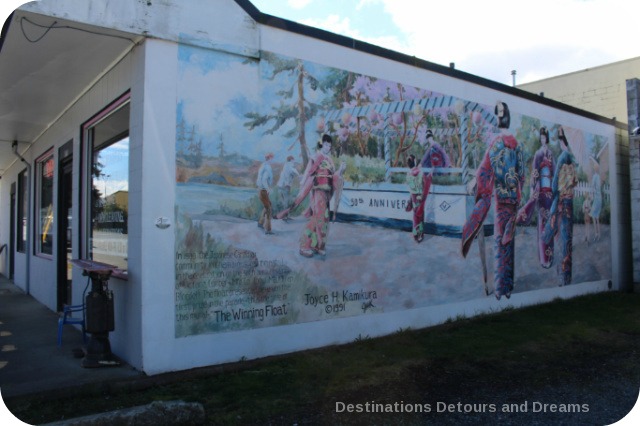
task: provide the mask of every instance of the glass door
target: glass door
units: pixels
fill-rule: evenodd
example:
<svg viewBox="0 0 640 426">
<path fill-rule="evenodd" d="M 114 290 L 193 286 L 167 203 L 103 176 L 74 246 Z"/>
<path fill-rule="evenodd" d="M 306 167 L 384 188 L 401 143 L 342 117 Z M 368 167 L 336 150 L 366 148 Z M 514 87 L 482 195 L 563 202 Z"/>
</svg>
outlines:
<svg viewBox="0 0 640 426">
<path fill-rule="evenodd" d="M 64 304 L 71 304 L 72 270 L 71 260 L 72 258 L 72 187 L 72 166 L 73 162 L 70 152 L 66 152 L 66 155 L 62 159 L 64 147 L 60 151 L 60 159 L 58 183 L 58 227 L 57 234 L 58 238 L 57 257 L 57 310 L 61 311 Z"/>
</svg>

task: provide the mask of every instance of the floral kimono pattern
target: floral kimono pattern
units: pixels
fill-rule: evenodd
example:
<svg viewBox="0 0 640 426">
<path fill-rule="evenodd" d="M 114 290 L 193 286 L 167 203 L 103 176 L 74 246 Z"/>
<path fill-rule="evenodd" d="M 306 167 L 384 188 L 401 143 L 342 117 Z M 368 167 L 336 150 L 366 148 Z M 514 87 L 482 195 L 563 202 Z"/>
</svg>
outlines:
<svg viewBox="0 0 640 426">
<path fill-rule="evenodd" d="M 479 232 L 484 232 L 482 225 L 490 209 L 493 195 L 496 201 L 495 212 L 494 237 L 494 272 L 495 294 L 496 298 L 500 299 L 502 295 L 510 297 L 514 284 L 514 256 L 515 246 L 514 241 L 516 213 L 521 197 L 521 191 L 525 176 L 523 153 L 516 139 L 511 134 L 503 134 L 496 137 L 491 143 L 477 172 L 477 179 L 476 203 L 470 216 L 464 224 L 462 232 L 462 255 L 466 256 L 473 240 Z"/>
<path fill-rule="evenodd" d="M 552 266 L 554 258 L 554 242 L 552 239 L 549 243 L 545 243 L 543 237 L 545 227 L 549 217 L 549 213 L 552 203 L 552 182 L 555 171 L 555 161 L 552 153 L 546 146 L 539 149 L 535 154 L 532 166 L 532 172 L 530 180 L 530 197 L 527 203 L 518 211 L 518 224 L 529 224 L 537 207 L 537 229 L 538 251 L 539 261 L 542 267 L 547 269 Z"/>
<path fill-rule="evenodd" d="M 304 215 L 310 219 L 303 230 L 300 243 L 300 248 L 301 254 L 312 255 L 313 253 L 324 254 L 327 238 L 330 219 L 330 201 L 335 187 L 340 176 L 334 175 L 335 171 L 335 167 L 332 158 L 319 152 L 318 152 L 311 161 L 310 168 L 307 175 L 307 180 L 313 180 L 306 183 L 311 185 L 309 206 Z M 303 182 L 302 187 L 307 186 Z"/>
<path fill-rule="evenodd" d="M 425 153 L 420 163 L 421 167 L 432 168 L 442 168 L 451 166 L 451 162 L 448 155 L 442 146 L 435 142 L 430 144 Z"/>
<path fill-rule="evenodd" d="M 575 167 L 575 161 L 572 154 L 565 150 L 558 159 L 556 173 L 552 184 L 553 198 L 553 202 L 550 211 L 550 217 L 545 227 L 544 239 L 547 243 L 553 240 L 554 237 L 559 239 L 560 248 L 562 259 L 559 271 L 562 285 L 570 284 L 572 280 L 572 251 L 573 229 L 573 195 L 574 189 L 578 182 L 577 173 Z"/>
<path fill-rule="evenodd" d="M 432 174 L 425 175 L 419 166 L 410 170 L 407 174 L 406 181 L 409 187 L 410 197 L 410 202 L 407 207 L 407 211 L 413 211 L 412 225 L 412 231 L 413 237 L 416 242 L 421 242 L 424 237 L 424 219 L 425 203 L 431 184 L 432 178 Z"/>
</svg>

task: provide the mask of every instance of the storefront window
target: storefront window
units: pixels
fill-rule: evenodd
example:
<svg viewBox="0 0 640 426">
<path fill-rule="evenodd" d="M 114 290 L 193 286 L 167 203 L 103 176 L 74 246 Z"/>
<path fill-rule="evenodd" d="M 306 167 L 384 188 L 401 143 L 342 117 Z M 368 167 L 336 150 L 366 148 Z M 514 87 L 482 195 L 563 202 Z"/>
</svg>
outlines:
<svg viewBox="0 0 640 426">
<path fill-rule="evenodd" d="M 110 109 L 108 114 L 97 122 L 85 127 L 89 154 L 88 186 L 89 190 L 88 200 L 87 245 L 87 255 L 90 259 L 106 263 L 127 271 L 128 245 L 128 198 L 129 176 L 129 103 L 124 103 Z"/>
<path fill-rule="evenodd" d="M 36 254 L 49 255 L 53 255 L 53 239 L 55 232 L 53 201 L 53 196 L 55 163 L 52 151 L 36 160 L 37 180 L 36 219 L 36 235 L 35 248 Z"/>
</svg>

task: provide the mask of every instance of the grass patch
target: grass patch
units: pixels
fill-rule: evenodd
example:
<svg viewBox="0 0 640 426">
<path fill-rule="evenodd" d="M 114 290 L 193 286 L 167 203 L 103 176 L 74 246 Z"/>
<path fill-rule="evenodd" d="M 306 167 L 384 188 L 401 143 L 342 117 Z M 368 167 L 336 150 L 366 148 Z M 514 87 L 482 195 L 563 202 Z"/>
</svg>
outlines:
<svg viewBox="0 0 640 426">
<path fill-rule="evenodd" d="M 383 338 L 360 336 L 354 343 L 254 361 L 245 361 L 212 369 L 203 369 L 193 378 L 184 381 L 177 373 L 175 381 L 136 391 L 125 390 L 55 401 L 18 398 L 6 400 L 7 407 L 21 420 L 34 424 L 149 403 L 156 400 L 181 400 L 203 403 L 209 424 L 305 423 L 332 422 L 335 401 L 421 401 L 430 396 L 459 398 L 480 386 L 507 387 L 525 383 L 531 389 L 556 383 L 597 381 L 596 368 L 616 356 L 615 373 L 640 381 L 640 367 L 637 362 L 637 354 L 640 349 L 640 294 L 609 292 L 469 318 L 460 318 L 442 325 L 421 330 L 404 329 Z"/>
</svg>

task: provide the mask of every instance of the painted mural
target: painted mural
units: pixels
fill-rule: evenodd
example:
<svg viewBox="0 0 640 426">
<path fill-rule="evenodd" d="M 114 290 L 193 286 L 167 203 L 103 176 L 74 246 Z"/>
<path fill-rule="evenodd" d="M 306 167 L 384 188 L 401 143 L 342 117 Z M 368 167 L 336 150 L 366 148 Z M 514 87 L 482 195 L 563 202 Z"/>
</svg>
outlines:
<svg viewBox="0 0 640 426">
<path fill-rule="evenodd" d="M 404 310 L 483 298 L 517 297 L 520 292 L 611 278 L 608 139 L 523 114 L 497 99 L 481 104 L 424 88 L 417 88 L 266 52 L 253 59 L 182 45 L 179 50 L 179 66 L 176 138 L 176 231 L 175 276 L 176 337 L 282 325 Z"/>
</svg>

